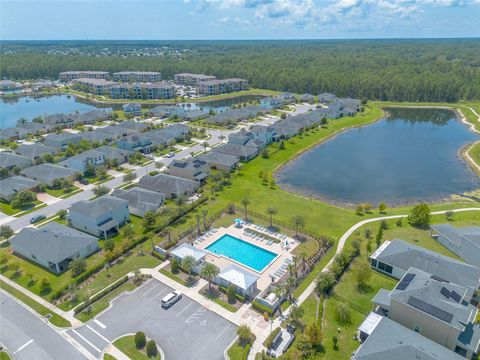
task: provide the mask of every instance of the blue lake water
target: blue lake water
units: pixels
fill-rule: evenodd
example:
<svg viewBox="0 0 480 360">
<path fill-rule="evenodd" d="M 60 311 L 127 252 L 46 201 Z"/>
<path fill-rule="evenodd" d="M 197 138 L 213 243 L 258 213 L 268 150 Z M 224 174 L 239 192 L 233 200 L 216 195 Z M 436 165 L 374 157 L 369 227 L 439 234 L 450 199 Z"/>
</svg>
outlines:
<svg viewBox="0 0 480 360">
<path fill-rule="evenodd" d="M 206 249 L 215 254 L 222 255 L 257 271 L 261 272 L 277 255 L 274 253 L 237 238 L 226 234 L 207 247 Z"/>
<path fill-rule="evenodd" d="M 437 109 L 406 109 L 390 108 L 388 117 L 371 125 L 346 131 L 308 151 L 286 165 L 276 174 L 279 185 L 310 196 L 317 197 L 336 203 L 349 204 L 368 202 L 376 204 L 383 202 L 394 205 L 424 201 L 428 202 L 447 198 L 454 194 L 460 194 L 480 188 L 480 180 L 460 155 L 461 147 L 480 138 L 469 130 L 457 119 L 452 111 Z"/>
<path fill-rule="evenodd" d="M 69 113 L 77 111 L 80 113 L 84 113 L 96 109 L 95 106 L 76 101 L 76 100 L 73 96 L 61 95 L 53 95 L 44 97 L 34 98 L 29 96 L 23 97 L 4 99 L 0 99 L 0 129 L 15 127 L 18 120 L 24 117 L 31 121 L 34 117 L 49 115 L 56 113 Z"/>
</svg>

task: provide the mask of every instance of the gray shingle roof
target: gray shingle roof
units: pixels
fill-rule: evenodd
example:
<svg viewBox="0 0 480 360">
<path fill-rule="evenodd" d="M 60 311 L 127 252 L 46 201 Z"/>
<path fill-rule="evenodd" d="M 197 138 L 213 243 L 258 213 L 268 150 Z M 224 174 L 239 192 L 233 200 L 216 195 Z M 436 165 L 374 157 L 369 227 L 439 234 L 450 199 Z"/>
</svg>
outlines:
<svg viewBox="0 0 480 360">
<path fill-rule="evenodd" d="M 96 151 L 104 154 L 105 158 L 111 160 L 116 159 L 120 161 L 127 157 L 128 157 L 135 153 L 132 151 L 118 148 L 109 146 L 101 146 L 95 149 Z"/>
<path fill-rule="evenodd" d="M 27 157 L 15 154 L 8 152 L 0 152 L 0 167 L 3 168 L 8 168 L 16 166 L 22 168 L 27 166 L 31 164 L 31 159 L 27 158 Z"/>
<path fill-rule="evenodd" d="M 97 245 L 97 238 L 74 229 L 60 224 L 56 222 L 51 222 L 40 228 L 24 228 L 16 235 L 11 240 L 12 245 L 14 252 L 17 246 L 29 250 L 30 254 L 34 254 L 37 258 L 46 260 L 54 263 L 58 263 L 70 257 L 77 252 L 85 248 L 89 245 Z"/>
<path fill-rule="evenodd" d="M 15 150 L 16 153 L 23 156 L 33 159 L 37 158 L 49 153 L 53 155 L 56 154 L 56 150 L 54 147 L 38 144 L 33 144 L 27 145 L 23 144 L 18 146 Z"/>
<path fill-rule="evenodd" d="M 411 359 L 422 360 L 461 360 L 465 358 L 442 346 L 403 326 L 387 318 L 382 318 L 370 335 L 357 351 L 351 360 L 407 360 Z"/>
<path fill-rule="evenodd" d="M 67 141 L 71 141 L 75 140 L 80 139 L 80 136 L 78 134 L 66 133 L 61 133 L 59 134 L 50 134 L 45 137 L 46 140 L 53 140 L 59 142 Z"/>
<path fill-rule="evenodd" d="M 441 234 L 455 244 L 455 245 L 460 246 L 462 245 L 462 238 L 480 246 L 480 227 L 476 226 L 457 228 L 449 224 L 441 224 L 437 225 L 432 225 L 430 228 Z"/>
<path fill-rule="evenodd" d="M 141 178 L 137 186 L 150 190 L 160 192 L 166 194 L 173 194 L 180 195 L 186 192 L 192 192 L 199 187 L 199 183 L 195 181 L 178 177 L 160 173 L 154 176 L 147 175 Z"/>
<path fill-rule="evenodd" d="M 231 155 L 224 153 L 212 151 L 205 154 L 199 156 L 199 158 L 205 161 L 210 164 L 218 164 L 229 167 L 233 166 L 239 162 L 240 160 L 238 156 Z"/>
<path fill-rule="evenodd" d="M 129 120 L 125 120 L 117 124 L 117 127 L 138 131 L 142 131 L 149 128 L 150 126 L 147 124 Z"/>
<path fill-rule="evenodd" d="M 406 242 L 402 240 L 396 239 L 384 243 L 371 257 L 406 271 L 411 267 L 414 267 L 452 282 L 469 288 L 472 292 L 479 287 L 480 279 L 480 268 L 472 266 L 454 259 Z"/>
<path fill-rule="evenodd" d="M 161 193 L 137 187 L 127 190 L 119 189 L 115 189 L 112 194 L 112 196 L 122 199 L 126 200 L 128 203 L 130 208 L 135 209 L 141 210 L 143 212 L 151 211 L 156 212 L 163 203 L 165 199 L 165 195 Z"/>
<path fill-rule="evenodd" d="M 110 196 L 106 195 L 92 200 L 85 200 L 77 202 L 71 205 L 70 209 L 70 213 L 77 212 L 89 217 L 93 217 L 96 218 L 106 213 L 118 208 L 123 207 L 129 203 L 125 200 Z"/>
<path fill-rule="evenodd" d="M 3 199 L 9 198 L 15 195 L 19 191 L 31 189 L 39 185 L 39 182 L 20 176 L 13 176 L 0 181 L 0 197 L 5 198 Z"/>
<path fill-rule="evenodd" d="M 258 153 L 258 149 L 254 147 L 247 146 L 228 143 L 216 147 L 211 151 L 215 152 L 219 152 L 241 157 L 248 157 L 256 155 Z"/>
<path fill-rule="evenodd" d="M 56 179 L 68 178 L 72 176 L 78 172 L 72 169 L 53 164 L 47 163 L 29 167 L 21 171 L 21 174 L 29 178 L 36 180 L 40 182 L 49 183 Z"/>
</svg>

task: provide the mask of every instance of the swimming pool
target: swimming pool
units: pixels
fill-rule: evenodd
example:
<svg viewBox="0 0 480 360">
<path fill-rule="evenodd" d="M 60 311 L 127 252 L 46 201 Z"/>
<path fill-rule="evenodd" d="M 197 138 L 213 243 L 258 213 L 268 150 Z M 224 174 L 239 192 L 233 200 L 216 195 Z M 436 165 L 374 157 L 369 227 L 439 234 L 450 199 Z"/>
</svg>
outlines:
<svg viewBox="0 0 480 360">
<path fill-rule="evenodd" d="M 207 250 L 215 254 L 222 255 L 259 272 L 260 272 L 278 255 L 274 253 L 247 242 L 227 234 L 225 234 L 213 243 L 206 247 Z"/>
</svg>

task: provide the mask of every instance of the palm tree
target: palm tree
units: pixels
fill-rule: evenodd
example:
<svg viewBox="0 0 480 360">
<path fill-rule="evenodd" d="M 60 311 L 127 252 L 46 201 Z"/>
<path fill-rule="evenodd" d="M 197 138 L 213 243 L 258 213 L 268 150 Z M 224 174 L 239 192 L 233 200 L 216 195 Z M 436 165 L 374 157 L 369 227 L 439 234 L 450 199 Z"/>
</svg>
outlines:
<svg viewBox="0 0 480 360">
<path fill-rule="evenodd" d="M 189 277 L 190 277 L 194 267 L 195 267 L 196 261 L 194 257 L 189 255 L 185 257 L 182 260 L 181 264 L 184 270 L 188 273 Z"/>
<path fill-rule="evenodd" d="M 202 211 L 203 219 L 204 231 L 208 230 L 207 229 L 207 226 L 206 217 L 208 213 L 208 211 L 204 209 Z"/>
<path fill-rule="evenodd" d="M 209 145 L 208 142 L 203 142 L 202 144 L 205 154 L 206 152 L 206 151 Z"/>
<path fill-rule="evenodd" d="M 169 227 L 165 227 L 163 231 L 164 235 L 168 238 L 168 242 L 170 242 L 171 238 L 171 228 Z"/>
<path fill-rule="evenodd" d="M 296 238 L 300 237 L 299 236 L 298 233 L 299 229 L 304 228 L 305 224 L 305 221 L 303 217 L 298 215 L 295 215 L 292 220 L 296 234 Z"/>
<path fill-rule="evenodd" d="M 211 284 L 216 276 L 219 274 L 219 268 L 215 265 L 213 263 L 209 263 L 207 262 L 202 268 L 200 273 L 201 277 L 208 281 L 209 287 L 209 291 L 211 292 L 212 291 Z"/>
<path fill-rule="evenodd" d="M 269 215 L 270 219 L 270 228 L 273 228 L 273 215 L 277 214 L 277 210 L 276 209 L 272 207 L 268 207 L 266 213 L 267 211 L 267 215 Z"/>
<path fill-rule="evenodd" d="M 250 202 L 248 198 L 244 198 L 241 200 L 241 204 L 244 206 L 245 220 L 246 221 L 248 221 L 248 217 L 247 208 L 249 204 L 250 206 Z"/>
<path fill-rule="evenodd" d="M 219 138 L 219 139 L 222 143 L 226 138 L 224 135 L 220 135 Z"/>
<path fill-rule="evenodd" d="M 195 214 L 196 224 L 197 233 L 200 234 L 200 224 L 201 216 L 199 214 Z"/>
<path fill-rule="evenodd" d="M 298 258 L 299 260 L 302 264 L 302 272 L 305 272 L 306 268 L 306 260 L 307 254 L 303 251 L 302 251 L 298 254 Z"/>
</svg>

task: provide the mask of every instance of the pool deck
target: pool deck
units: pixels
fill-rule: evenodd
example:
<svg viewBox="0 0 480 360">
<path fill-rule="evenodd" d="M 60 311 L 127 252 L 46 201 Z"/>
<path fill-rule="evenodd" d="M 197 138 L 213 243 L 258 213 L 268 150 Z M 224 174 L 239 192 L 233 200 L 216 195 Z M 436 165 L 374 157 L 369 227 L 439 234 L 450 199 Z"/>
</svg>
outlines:
<svg viewBox="0 0 480 360">
<path fill-rule="evenodd" d="M 259 276 L 257 283 L 257 287 L 261 292 L 268 287 L 272 282 L 270 275 L 279 270 L 287 259 L 292 260 L 293 256 L 291 252 L 300 243 L 288 236 L 279 243 L 274 243 L 268 246 L 266 241 L 261 241 L 253 239 L 244 235 L 245 229 L 250 228 L 258 232 L 263 232 L 254 227 L 254 224 L 248 224 L 238 228 L 234 225 L 224 228 L 218 228 L 216 233 L 206 237 L 204 241 L 194 246 L 204 250 L 208 253 L 205 260 L 214 264 L 222 270 L 229 265 L 235 264 Z M 277 256 L 260 272 L 246 266 L 239 262 L 233 260 L 221 255 L 217 255 L 210 252 L 206 248 L 224 235 L 230 235 L 261 248 L 277 254 Z M 285 243 L 286 239 L 289 245 L 289 249 L 282 248 L 282 243 Z M 271 234 L 264 234 L 273 237 Z"/>
</svg>

